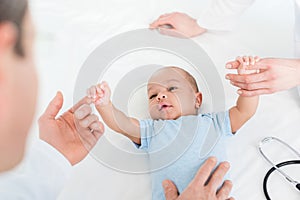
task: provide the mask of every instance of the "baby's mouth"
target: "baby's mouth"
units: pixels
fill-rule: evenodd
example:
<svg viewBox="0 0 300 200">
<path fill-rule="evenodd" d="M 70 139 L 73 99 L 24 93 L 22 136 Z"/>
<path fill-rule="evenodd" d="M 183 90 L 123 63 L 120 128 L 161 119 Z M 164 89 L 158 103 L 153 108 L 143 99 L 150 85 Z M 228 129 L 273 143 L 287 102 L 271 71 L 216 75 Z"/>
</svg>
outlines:
<svg viewBox="0 0 300 200">
<path fill-rule="evenodd" d="M 159 111 L 167 109 L 173 107 L 172 105 L 164 104 L 160 104 L 159 107 Z"/>
</svg>

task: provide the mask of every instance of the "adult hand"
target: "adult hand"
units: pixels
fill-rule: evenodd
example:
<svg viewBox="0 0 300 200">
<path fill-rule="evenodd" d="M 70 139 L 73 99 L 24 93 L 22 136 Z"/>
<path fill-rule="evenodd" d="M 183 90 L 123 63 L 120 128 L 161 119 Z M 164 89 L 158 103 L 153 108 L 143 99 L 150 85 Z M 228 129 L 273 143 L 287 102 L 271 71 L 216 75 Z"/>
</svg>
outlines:
<svg viewBox="0 0 300 200">
<path fill-rule="evenodd" d="M 172 36 L 178 37 L 182 37 L 182 35 L 189 38 L 197 36 L 207 31 L 206 30 L 206 29 L 201 27 L 197 24 L 197 20 L 192 18 L 186 14 L 177 12 L 162 15 L 156 20 L 150 24 L 150 28 L 153 29 L 159 28 L 160 33 Z M 170 26 L 167 29 L 166 26 Z"/>
<path fill-rule="evenodd" d="M 89 152 L 95 145 L 104 132 L 104 127 L 96 115 L 91 114 L 92 110 L 89 105 L 91 100 L 87 98 L 85 98 L 78 102 L 77 104 L 57 118 L 56 117 L 58 113 L 62 107 L 63 101 L 63 96 L 59 91 L 54 98 L 49 104 L 46 110 L 39 120 L 39 126 L 40 138 L 51 145 L 55 148 L 67 158 L 72 165 L 76 164 L 85 158 Z"/>
<path fill-rule="evenodd" d="M 254 70 L 259 70 L 259 73 L 247 75 L 227 74 L 225 78 L 230 80 L 232 85 L 239 87 L 238 93 L 243 96 L 255 96 L 257 95 L 274 93 L 280 91 L 289 89 L 298 85 L 300 85 L 300 59 L 290 59 L 268 58 L 262 59 L 254 65 L 249 65 L 247 69 Z M 238 65 L 239 65 L 237 61 L 233 61 L 226 64 L 226 68 L 233 69 L 237 69 Z"/>
<path fill-rule="evenodd" d="M 212 157 L 207 159 L 207 160 L 201 167 L 195 177 L 186 189 L 178 197 L 178 192 L 176 186 L 171 181 L 167 180 L 164 181 L 163 184 L 166 200 L 226 200 L 226 199 L 230 200 L 234 200 L 231 196 L 231 198 L 228 197 L 232 188 L 232 184 L 231 181 L 226 180 L 218 191 L 218 188 L 221 184 L 225 175 L 229 169 L 229 163 L 225 162 L 221 163 L 214 172 L 210 178 L 210 176 L 217 162 L 216 158 Z"/>
</svg>

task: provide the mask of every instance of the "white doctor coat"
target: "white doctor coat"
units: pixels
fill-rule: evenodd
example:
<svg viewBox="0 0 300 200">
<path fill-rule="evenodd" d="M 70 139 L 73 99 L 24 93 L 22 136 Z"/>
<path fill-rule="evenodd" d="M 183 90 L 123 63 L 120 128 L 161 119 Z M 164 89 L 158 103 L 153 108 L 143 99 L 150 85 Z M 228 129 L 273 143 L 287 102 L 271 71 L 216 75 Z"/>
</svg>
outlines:
<svg viewBox="0 0 300 200">
<path fill-rule="evenodd" d="M 243 14 L 245 10 L 253 4 L 256 0 L 212 0 L 209 8 L 204 12 L 202 14 L 197 20 L 199 25 L 209 30 L 226 30 L 224 31 L 232 30 L 234 26 L 239 18 L 239 16 Z M 300 0 L 294 0 L 295 4 L 295 53 L 296 57 L 300 57 Z"/>
<path fill-rule="evenodd" d="M 68 177 L 71 170 L 71 166 L 67 159 L 55 149 L 52 146 L 40 140 L 34 144 L 32 149 L 30 149 L 28 156 L 21 165 L 16 170 L 2 174 L 0 174 L 0 200 L 55 200 L 58 196 L 64 185 Z"/>
<path fill-rule="evenodd" d="M 300 0 L 295 0 L 295 56 L 298 58 L 300 58 Z M 298 91 L 300 96 L 300 86 L 298 86 Z"/>
<path fill-rule="evenodd" d="M 225 30 L 223 31 L 231 30 L 234 26 L 239 18 L 240 14 L 241 16 L 245 10 L 255 2 L 255 0 L 212 0 L 210 6 L 206 12 L 202 13 L 202 14 L 197 21 L 200 26 L 209 30 Z M 300 59 L 300 0 L 294 0 L 295 10 L 295 26 L 294 31 L 295 29 L 294 35 L 295 47 L 294 45 L 295 53 L 295 57 Z M 299 96 L 300 94 L 300 86 L 298 86 Z"/>
</svg>

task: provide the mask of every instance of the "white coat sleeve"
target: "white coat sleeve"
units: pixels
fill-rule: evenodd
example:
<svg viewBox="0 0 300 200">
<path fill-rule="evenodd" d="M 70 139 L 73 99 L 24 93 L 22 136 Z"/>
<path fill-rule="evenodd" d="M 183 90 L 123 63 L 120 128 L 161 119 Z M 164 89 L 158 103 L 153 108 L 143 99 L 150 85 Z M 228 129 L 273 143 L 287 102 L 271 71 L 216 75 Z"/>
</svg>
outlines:
<svg viewBox="0 0 300 200">
<path fill-rule="evenodd" d="M 203 11 L 197 19 L 198 25 L 209 30 L 226 31 L 232 30 L 235 25 L 242 14 L 244 13 L 246 9 L 252 5 L 255 0 L 211 0 L 210 4 L 207 9 Z"/>
<path fill-rule="evenodd" d="M 295 0 L 295 54 L 297 58 L 300 58 L 300 0 Z"/>
<path fill-rule="evenodd" d="M 71 170 L 71 166 L 64 156 L 51 146 L 43 141 L 39 140 L 33 146 L 30 150 L 27 157 L 17 170 L 10 172 L 5 173 L 0 176 L 0 199 L 11 200 L 53 200 L 57 198 L 63 187 L 68 177 Z"/>
<path fill-rule="evenodd" d="M 294 34 L 295 46 L 294 44 L 295 52 L 295 56 L 296 58 L 300 58 L 300 0 L 295 0 L 295 12 L 294 10 L 295 14 L 295 25 L 294 30 L 295 28 Z M 300 95 L 300 86 L 298 86 L 298 87 L 299 97 Z"/>
</svg>

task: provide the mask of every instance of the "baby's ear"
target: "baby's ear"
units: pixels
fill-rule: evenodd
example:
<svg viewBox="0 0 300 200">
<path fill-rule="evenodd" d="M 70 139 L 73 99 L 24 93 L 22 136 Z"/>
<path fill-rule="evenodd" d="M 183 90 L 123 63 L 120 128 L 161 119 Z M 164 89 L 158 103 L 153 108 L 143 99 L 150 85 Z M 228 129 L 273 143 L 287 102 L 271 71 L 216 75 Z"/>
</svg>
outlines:
<svg viewBox="0 0 300 200">
<path fill-rule="evenodd" d="M 202 94 L 203 93 L 199 92 L 195 94 L 196 96 L 196 102 L 195 106 L 198 110 L 201 106 L 202 102 Z"/>
</svg>

